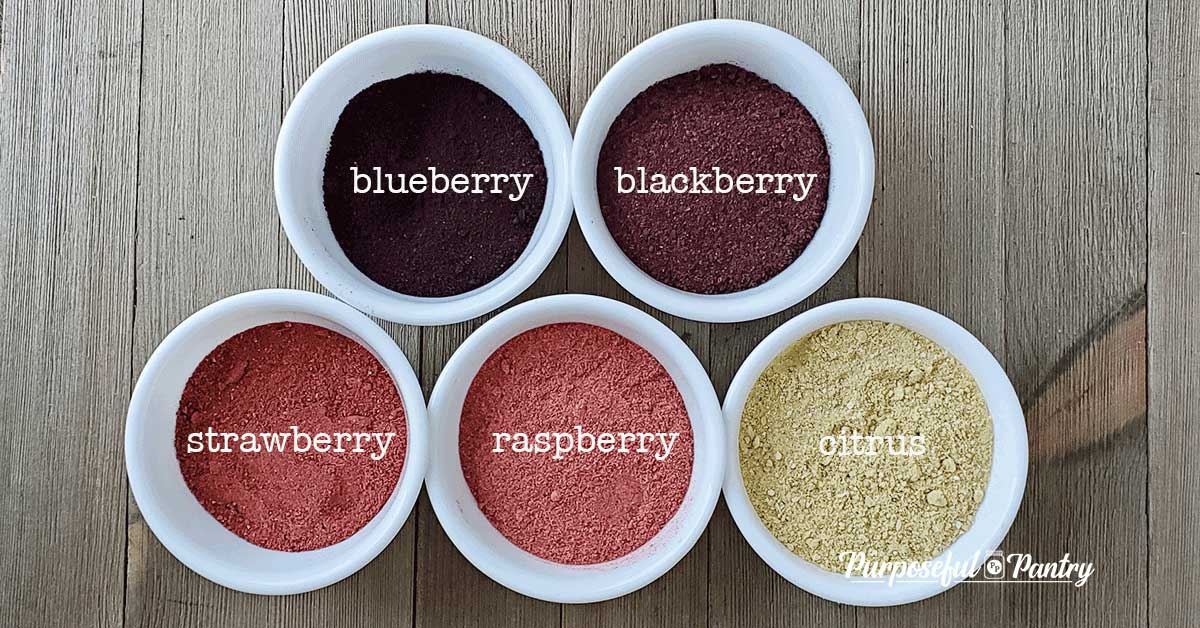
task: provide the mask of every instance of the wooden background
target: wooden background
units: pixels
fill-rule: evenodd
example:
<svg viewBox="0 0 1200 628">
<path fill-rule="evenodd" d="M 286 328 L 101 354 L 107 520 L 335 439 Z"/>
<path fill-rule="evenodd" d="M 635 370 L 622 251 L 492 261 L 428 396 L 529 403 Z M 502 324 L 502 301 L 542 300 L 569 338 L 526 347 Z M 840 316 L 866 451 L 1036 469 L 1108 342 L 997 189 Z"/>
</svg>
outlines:
<svg viewBox="0 0 1200 628">
<path fill-rule="evenodd" d="M 625 3 L 535 0 L 501 3 L 432 0 L 215 2 L 0 0 L 0 327 L 3 442 L 0 456 L 0 626 L 128 626 L 752 626 L 1181 625 L 1196 622 L 1200 466 L 1192 455 L 1200 434 L 1200 68 L 1200 6 L 1183 0 L 1060 2 L 690 1 Z M 859 95 L 874 137 L 878 165 L 874 207 L 858 250 L 822 291 L 801 306 L 761 321 L 718 326 L 662 317 L 685 338 L 712 374 L 720 394 L 750 347 L 781 322 L 813 304 L 862 294 L 903 298 L 944 312 L 978 335 L 1006 367 L 1026 407 L 1033 453 L 1024 506 L 1003 548 L 1055 561 L 1065 552 L 1098 565 L 1087 586 L 965 585 L 925 602 L 893 609 L 858 609 L 825 602 L 785 583 L 751 552 L 722 505 L 692 553 L 652 586 L 612 602 L 582 606 L 549 605 L 509 592 L 471 568 L 445 537 L 424 497 L 400 535 L 378 559 L 350 579 L 311 594 L 271 598 L 241 594 L 206 582 L 171 557 L 144 524 L 127 490 L 122 451 L 124 415 L 132 385 L 152 349 L 183 317 L 221 297 L 264 286 L 320 289 L 293 255 L 277 221 L 270 174 L 280 118 L 301 83 L 323 59 L 353 38 L 389 26 L 423 22 L 449 24 L 482 33 L 512 48 L 544 77 L 574 122 L 604 70 L 639 41 L 679 22 L 733 16 L 770 24 L 795 34 L 829 58 Z M 551 267 L 524 298 L 569 290 L 631 299 L 599 268 L 575 226 Z M 480 321 L 438 328 L 387 327 L 413 362 L 428 393 L 449 354 Z"/>
</svg>

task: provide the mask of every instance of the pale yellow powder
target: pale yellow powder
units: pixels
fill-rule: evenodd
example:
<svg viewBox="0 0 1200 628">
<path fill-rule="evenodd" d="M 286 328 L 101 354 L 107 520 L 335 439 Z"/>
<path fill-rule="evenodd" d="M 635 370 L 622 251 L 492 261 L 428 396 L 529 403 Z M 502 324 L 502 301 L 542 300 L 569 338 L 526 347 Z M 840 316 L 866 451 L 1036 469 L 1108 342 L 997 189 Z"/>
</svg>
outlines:
<svg viewBox="0 0 1200 628">
<path fill-rule="evenodd" d="M 748 396 L 740 426 L 740 466 L 747 493 L 761 520 L 774 536 L 798 556 L 832 571 L 843 572 L 847 558 L 842 552 L 865 552 L 872 561 L 923 561 L 937 556 L 970 526 L 988 482 L 992 453 L 992 421 L 976 382 L 964 366 L 932 341 L 902 326 L 875 321 L 852 321 L 824 327 L 791 345 L 764 370 Z M 894 437 L 895 451 L 904 451 L 900 437 L 924 436 L 925 455 L 917 456 L 891 455 L 886 445 L 876 448 L 880 455 L 825 456 L 820 449 L 820 438 L 844 433 Z"/>
</svg>

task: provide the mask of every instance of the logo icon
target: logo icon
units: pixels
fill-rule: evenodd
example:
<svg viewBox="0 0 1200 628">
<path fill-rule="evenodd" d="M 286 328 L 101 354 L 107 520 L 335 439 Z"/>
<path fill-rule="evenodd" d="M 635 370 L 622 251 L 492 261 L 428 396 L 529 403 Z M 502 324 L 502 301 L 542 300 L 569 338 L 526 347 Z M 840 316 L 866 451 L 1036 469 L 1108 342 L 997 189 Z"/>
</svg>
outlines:
<svg viewBox="0 0 1200 628">
<path fill-rule="evenodd" d="M 983 578 L 990 580 L 1002 580 L 1005 576 L 1005 556 L 1003 552 L 999 550 L 994 550 L 989 554 L 984 563 L 983 568 Z"/>
</svg>

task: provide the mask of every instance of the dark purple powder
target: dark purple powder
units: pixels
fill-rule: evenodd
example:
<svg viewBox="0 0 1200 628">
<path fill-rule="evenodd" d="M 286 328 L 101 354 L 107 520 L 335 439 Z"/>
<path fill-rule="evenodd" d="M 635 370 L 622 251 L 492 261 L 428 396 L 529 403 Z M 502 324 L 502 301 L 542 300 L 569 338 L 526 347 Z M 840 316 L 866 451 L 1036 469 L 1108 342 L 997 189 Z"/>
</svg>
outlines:
<svg viewBox="0 0 1200 628">
<path fill-rule="evenodd" d="M 335 127 L 325 165 L 323 187 L 325 206 L 333 233 L 349 260 L 370 279 L 401 294 L 424 297 L 441 297 L 465 293 L 499 277 L 518 259 L 530 240 L 546 199 L 546 173 L 541 151 L 528 125 L 503 99 L 479 83 L 451 74 L 424 72 L 378 82 L 356 95 L 345 107 Z M 365 173 L 378 166 L 384 174 L 427 174 L 431 167 L 446 175 L 509 173 L 533 174 L 520 200 L 510 200 L 507 194 L 479 193 L 355 193 L 352 166 Z"/>
<path fill-rule="evenodd" d="M 750 289 L 771 279 L 796 260 L 810 242 L 826 210 L 830 164 L 825 139 L 815 119 L 794 96 L 761 77 L 731 64 L 709 65 L 656 83 L 633 99 L 612 124 L 598 158 L 597 181 L 600 206 L 608 230 L 631 261 L 648 274 L 666 284 L 692 293 L 721 294 Z M 714 166 L 733 175 L 765 173 L 816 173 L 805 200 L 794 201 L 789 194 L 618 193 L 616 167 L 627 173 L 643 166 L 647 172 L 687 173 L 691 167 L 710 172 Z"/>
</svg>

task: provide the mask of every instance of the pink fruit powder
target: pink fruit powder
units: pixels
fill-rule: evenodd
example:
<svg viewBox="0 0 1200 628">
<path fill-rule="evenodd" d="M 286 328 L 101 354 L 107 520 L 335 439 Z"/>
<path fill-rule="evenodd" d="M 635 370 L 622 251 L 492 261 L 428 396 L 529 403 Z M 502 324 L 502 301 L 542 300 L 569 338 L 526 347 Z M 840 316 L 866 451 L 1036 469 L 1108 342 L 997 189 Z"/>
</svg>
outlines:
<svg viewBox="0 0 1200 628">
<path fill-rule="evenodd" d="M 689 484 L 693 460 L 692 432 L 682 397 L 665 368 L 643 348 L 609 329 L 581 323 L 562 323 L 535 328 L 510 340 L 487 359 L 471 384 L 463 406 L 459 432 L 460 458 L 465 479 L 482 512 L 497 530 L 517 546 L 544 559 L 567 564 L 594 564 L 619 558 L 639 548 L 661 530 L 679 508 Z M 574 432 L 577 425 L 589 433 L 679 433 L 669 455 L 660 461 L 651 454 L 571 451 L 556 461 L 550 453 L 496 451 L 496 433 Z"/>
</svg>

